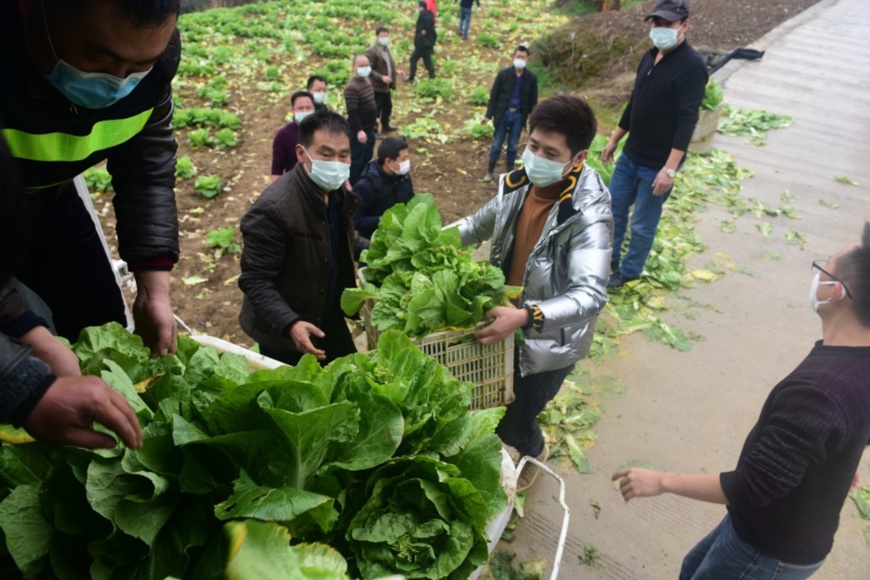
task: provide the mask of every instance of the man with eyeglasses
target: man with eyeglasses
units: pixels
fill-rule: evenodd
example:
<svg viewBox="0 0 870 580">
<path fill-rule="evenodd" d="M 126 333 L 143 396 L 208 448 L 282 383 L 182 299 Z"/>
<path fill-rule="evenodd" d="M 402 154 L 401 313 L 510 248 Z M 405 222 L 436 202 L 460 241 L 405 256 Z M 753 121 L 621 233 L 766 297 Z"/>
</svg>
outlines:
<svg viewBox="0 0 870 580">
<path fill-rule="evenodd" d="M 623 152 L 617 161 L 610 184 L 614 219 L 614 248 L 611 264 L 612 273 L 607 287 L 615 288 L 640 277 L 653 244 L 664 204 L 671 193 L 676 175 L 684 159 L 698 119 L 708 77 L 703 57 L 685 40 L 690 26 L 687 0 L 660 0 L 645 20 L 652 20 L 650 39 L 654 46 L 644 55 L 638 68 L 634 87 L 628 104 L 609 141 L 602 151 L 602 162 L 610 164 L 620 139 L 628 135 Z M 633 205 L 630 220 L 631 235 L 627 254 L 622 255 L 622 244 L 629 225 L 629 213 Z"/>
<path fill-rule="evenodd" d="M 748 435 L 734 471 L 717 474 L 673 474 L 634 468 L 615 473 L 625 500 L 670 493 L 727 506 L 728 513 L 720 524 L 685 557 L 680 579 L 745 578 L 749 580 L 764 578 L 803 579 L 817 571 L 831 550 L 841 509 L 849 491 L 859 485 L 857 469 L 865 448 L 870 442 L 870 222 L 865 223 L 861 241 L 843 248 L 828 260 L 814 262 L 809 304 L 821 319 L 822 338 L 793 372 L 774 387 L 762 409 L 758 422 Z"/>
</svg>

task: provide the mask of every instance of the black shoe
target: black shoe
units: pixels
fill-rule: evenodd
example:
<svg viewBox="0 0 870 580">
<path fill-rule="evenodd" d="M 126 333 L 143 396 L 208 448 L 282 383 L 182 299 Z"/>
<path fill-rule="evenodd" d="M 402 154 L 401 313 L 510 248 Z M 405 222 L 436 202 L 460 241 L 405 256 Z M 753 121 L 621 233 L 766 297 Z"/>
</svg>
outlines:
<svg viewBox="0 0 870 580">
<path fill-rule="evenodd" d="M 383 128 L 384 133 L 385 132 L 393 132 L 398 131 L 399 128 L 395 126 L 390 125 Z"/>
<path fill-rule="evenodd" d="M 624 277 L 621 273 L 617 272 L 611 276 L 607 285 L 608 288 L 618 288 L 629 282 L 633 281 L 638 279 L 638 277 Z"/>
</svg>

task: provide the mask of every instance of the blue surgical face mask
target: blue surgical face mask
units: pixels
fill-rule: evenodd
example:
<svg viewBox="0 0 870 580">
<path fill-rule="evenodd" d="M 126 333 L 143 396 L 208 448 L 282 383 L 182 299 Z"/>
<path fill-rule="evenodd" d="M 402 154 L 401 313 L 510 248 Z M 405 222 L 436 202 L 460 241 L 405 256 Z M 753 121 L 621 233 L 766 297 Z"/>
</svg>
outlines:
<svg viewBox="0 0 870 580">
<path fill-rule="evenodd" d="M 119 78 L 110 74 L 85 72 L 78 69 L 58 57 L 53 46 L 44 9 L 43 7 L 43 18 L 46 34 L 52 54 L 56 61 L 55 67 L 44 77 L 51 85 L 73 103 L 89 109 L 101 109 L 112 105 L 129 95 L 136 87 L 142 79 L 146 77 L 152 69 L 130 74 L 125 78 Z"/>
<path fill-rule="evenodd" d="M 313 114 L 314 111 L 300 111 L 298 112 L 294 112 L 293 116 L 295 121 L 297 122 L 297 124 L 301 123 L 305 118 L 312 114 Z"/>
<path fill-rule="evenodd" d="M 546 187 L 562 180 L 566 174 L 565 170 L 565 166 L 573 162 L 576 155 L 566 163 L 549 160 L 536 155 L 527 147 L 522 156 L 523 166 L 530 181 L 535 185 L 539 187 Z M 572 170 L 569 168 L 568 173 Z"/>
<path fill-rule="evenodd" d="M 364 67 L 359 67 L 357 70 L 358 75 L 362 78 L 366 78 L 370 76 L 372 70 L 370 66 L 366 66 Z"/>
<path fill-rule="evenodd" d="M 312 169 L 309 171 L 305 168 L 313 182 L 323 191 L 330 192 L 339 189 L 342 185 L 350 176 L 350 164 L 339 161 L 328 161 L 313 159 L 303 146 L 304 152 L 312 162 Z"/>
<path fill-rule="evenodd" d="M 664 27 L 652 27 L 649 36 L 655 47 L 662 51 L 666 51 L 672 48 L 677 44 L 679 36 L 679 29 Z"/>
</svg>

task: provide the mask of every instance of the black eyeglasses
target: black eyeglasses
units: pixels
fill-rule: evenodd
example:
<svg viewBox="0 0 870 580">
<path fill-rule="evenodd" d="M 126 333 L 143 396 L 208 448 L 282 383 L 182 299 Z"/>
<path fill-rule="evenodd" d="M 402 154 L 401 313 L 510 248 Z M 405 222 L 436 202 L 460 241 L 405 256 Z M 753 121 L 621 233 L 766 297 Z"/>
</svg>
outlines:
<svg viewBox="0 0 870 580">
<path fill-rule="evenodd" d="M 826 275 L 833 281 L 839 282 L 843 287 L 845 289 L 846 295 L 849 299 L 854 299 L 847 285 L 843 281 L 826 270 L 822 265 L 826 265 L 828 260 L 817 260 L 812 263 L 812 271 L 814 272 L 817 270 L 822 273 Z"/>
</svg>

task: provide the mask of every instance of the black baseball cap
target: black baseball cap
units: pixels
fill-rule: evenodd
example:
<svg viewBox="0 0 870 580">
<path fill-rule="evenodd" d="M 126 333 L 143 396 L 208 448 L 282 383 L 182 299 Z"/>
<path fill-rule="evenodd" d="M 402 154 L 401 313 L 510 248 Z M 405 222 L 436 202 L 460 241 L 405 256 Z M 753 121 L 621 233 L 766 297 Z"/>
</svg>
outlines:
<svg viewBox="0 0 870 580">
<path fill-rule="evenodd" d="M 686 0 L 659 0 L 656 5 L 652 13 L 647 16 L 644 21 L 649 20 L 654 17 L 658 17 L 671 22 L 685 19 L 689 17 L 689 8 Z"/>
</svg>

